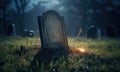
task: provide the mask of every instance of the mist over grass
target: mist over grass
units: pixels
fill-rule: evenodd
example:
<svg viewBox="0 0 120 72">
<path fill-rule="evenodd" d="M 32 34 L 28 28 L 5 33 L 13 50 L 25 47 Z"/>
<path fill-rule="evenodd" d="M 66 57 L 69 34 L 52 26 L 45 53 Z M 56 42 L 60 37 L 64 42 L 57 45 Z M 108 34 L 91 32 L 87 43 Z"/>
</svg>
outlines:
<svg viewBox="0 0 120 72">
<path fill-rule="evenodd" d="M 62 57 L 57 61 L 56 62 L 50 61 L 51 62 L 47 65 L 44 64 L 44 61 L 42 65 L 39 65 L 36 63 L 39 72 L 77 72 L 81 71 L 86 72 L 86 71 L 93 72 L 99 72 L 103 71 L 108 72 L 119 72 L 120 65 L 119 60 L 120 62 L 120 39 L 104 38 L 106 39 L 96 39 L 92 40 L 92 39 L 77 38 L 72 38 L 68 37 L 68 40 L 69 48 L 71 52 L 68 57 L 67 61 Z M 30 65 L 32 61 L 34 56 L 37 54 L 41 47 L 40 41 L 39 37 L 30 38 L 26 37 L 25 38 L 19 37 L 0 37 L 0 72 L 32 72 L 31 68 L 29 68 Z M 85 51 L 83 52 L 79 51 L 79 49 L 84 49 Z M 24 49 L 22 52 L 21 49 L 21 45 Z"/>
</svg>

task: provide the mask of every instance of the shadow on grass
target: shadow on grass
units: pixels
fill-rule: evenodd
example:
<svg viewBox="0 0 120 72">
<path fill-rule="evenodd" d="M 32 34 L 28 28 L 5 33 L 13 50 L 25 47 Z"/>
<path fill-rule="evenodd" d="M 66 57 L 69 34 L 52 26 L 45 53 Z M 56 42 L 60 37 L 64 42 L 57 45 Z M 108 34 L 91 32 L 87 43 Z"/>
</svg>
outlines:
<svg viewBox="0 0 120 72">
<path fill-rule="evenodd" d="M 47 70 L 48 68 L 48 71 L 52 69 L 50 68 L 49 65 L 52 61 L 54 63 L 61 60 L 59 59 L 62 58 L 62 60 L 67 61 L 69 53 L 71 53 L 69 51 L 64 49 L 64 48 L 53 49 L 41 48 L 41 50 L 35 55 L 30 67 L 31 69 L 32 67 L 32 71 L 37 72 L 40 70 L 40 66 L 44 64 L 43 68 L 44 66 Z M 56 65 L 56 67 L 57 67 L 57 66 Z"/>
</svg>

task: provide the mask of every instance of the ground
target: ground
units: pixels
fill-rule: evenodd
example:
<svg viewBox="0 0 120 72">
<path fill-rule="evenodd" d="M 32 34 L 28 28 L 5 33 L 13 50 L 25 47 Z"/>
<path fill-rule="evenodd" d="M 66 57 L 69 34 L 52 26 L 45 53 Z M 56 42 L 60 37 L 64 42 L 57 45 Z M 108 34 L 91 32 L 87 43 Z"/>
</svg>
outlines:
<svg viewBox="0 0 120 72">
<path fill-rule="evenodd" d="M 120 72 L 120 39 L 106 38 L 101 39 L 97 39 L 91 40 L 93 39 L 76 38 L 72 38 L 68 37 L 69 50 L 71 51 L 66 60 L 65 59 L 64 57 L 60 57 L 59 60 L 55 61 L 49 61 L 51 62 L 47 65 L 44 64 L 44 61 L 40 66 L 36 61 L 37 72 Z M 40 49 L 41 48 L 40 41 L 39 37 L 30 38 L 26 37 L 25 38 L 19 37 L 0 37 L 0 72 L 32 72 L 32 70 L 30 67 L 32 61 L 34 56 L 35 56 Z"/>
</svg>

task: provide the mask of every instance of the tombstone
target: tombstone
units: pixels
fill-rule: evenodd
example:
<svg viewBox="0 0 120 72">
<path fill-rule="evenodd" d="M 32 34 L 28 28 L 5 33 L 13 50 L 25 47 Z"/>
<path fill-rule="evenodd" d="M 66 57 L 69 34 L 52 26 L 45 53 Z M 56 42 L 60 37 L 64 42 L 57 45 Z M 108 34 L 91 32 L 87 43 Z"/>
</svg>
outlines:
<svg viewBox="0 0 120 72">
<path fill-rule="evenodd" d="M 88 29 L 87 36 L 87 38 L 96 39 L 98 38 L 98 32 L 97 28 L 93 25 Z"/>
<path fill-rule="evenodd" d="M 35 36 L 35 32 L 32 30 L 24 29 L 24 33 L 23 37 L 34 37 Z"/>
<path fill-rule="evenodd" d="M 9 36 L 15 36 L 16 34 L 15 28 L 15 24 L 10 24 L 8 27 L 7 32 Z"/>
<path fill-rule="evenodd" d="M 38 23 L 40 35 L 41 40 L 41 44 L 42 46 L 40 51 L 35 55 L 33 60 L 30 66 L 30 67 L 32 70 L 32 71 L 36 72 L 40 72 L 36 70 L 39 68 L 37 68 L 38 64 L 39 66 L 43 63 L 45 64 L 43 65 L 49 69 L 49 65 L 48 65 L 51 61 L 52 60 L 54 62 L 58 61 L 58 59 L 59 61 L 61 56 L 63 60 L 63 56 L 64 57 L 64 61 L 67 61 L 67 58 L 69 54 L 68 45 L 66 33 L 65 29 L 64 18 L 57 13 L 56 11 L 51 10 L 49 11 L 48 11 L 44 13 L 43 14 L 42 16 L 38 16 Z M 37 66 L 36 64 L 37 62 Z"/>
<path fill-rule="evenodd" d="M 12 24 L 13 30 L 13 36 L 15 36 L 16 35 L 15 24 Z"/>
<path fill-rule="evenodd" d="M 38 21 L 39 25 L 40 34 L 42 46 L 42 48 L 49 49 L 54 49 L 52 50 L 59 49 L 64 49 L 68 48 L 68 44 L 67 39 L 65 28 L 64 19 L 65 18 L 61 16 L 56 12 L 52 10 L 45 12 L 43 15 L 38 17 Z"/>
<path fill-rule="evenodd" d="M 23 37 L 27 37 L 27 34 L 28 30 L 26 29 L 24 29 L 24 33 Z"/>
<path fill-rule="evenodd" d="M 97 29 L 97 38 L 100 39 L 102 38 L 101 30 L 99 29 Z"/>
<path fill-rule="evenodd" d="M 115 37 L 115 32 L 114 27 L 110 26 L 109 25 L 106 29 L 107 35 L 109 37 Z"/>
<path fill-rule="evenodd" d="M 28 33 L 28 37 L 34 37 L 35 36 L 35 32 L 33 30 L 29 30 Z"/>
<path fill-rule="evenodd" d="M 43 63 L 44 61 L 45 65 L 49 66 L 48 65 L 51 60 L 54 61 L 59 60 L 60 57 L 64 57 L 65 59 L 67 58 L 69 53 L 68 46 L 67 37 L 65 31 L 66 33 L 65 29 L 64 18 L 61 16 L 56 12 L 52 10 L 48 11 L 44 13 L 43 14 L 43 15 L 38 17 L 38 23 L 41 41 L 41 46 L 42 44 L 41 50 L 35 55 L 33 60 L 31 66 L 34 72 L 35 69 L 36 71 L 36 67 L 34 67 L 32 66 L 36 64 L 36 60 L 37 60 L 39 64 Z"/>
</svg>

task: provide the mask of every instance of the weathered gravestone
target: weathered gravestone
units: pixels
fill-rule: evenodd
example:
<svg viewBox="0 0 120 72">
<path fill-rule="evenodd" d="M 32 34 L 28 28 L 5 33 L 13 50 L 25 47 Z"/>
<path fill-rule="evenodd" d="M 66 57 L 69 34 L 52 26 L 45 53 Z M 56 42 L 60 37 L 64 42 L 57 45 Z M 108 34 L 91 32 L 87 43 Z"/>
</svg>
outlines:
<svg viewBox="0 0 120 72">
<path fill-rule="evenodd" d="M 64 18 L 61 16 L 56 12 L 52 10 L 51 10 L 49 11 L 48 11 L 44 13 L 43 14 L 43 15 L 38 17 L 38 22 L 40 34 L 42 47 L 41 48 L 41 49 L 35 56 L 32 62 L 31 67 L 34 72 L 35 72 L 39 71 L 37 69 L 38 64 L 37 66 L 36 63 L 39 63 L 39 67 L 44 61 L 45 67 L 48 67 L 49 69 L 49 64 L 51 60 L 54 61 L 58 61 L 60 57 L 64 57 L 64 60 L 67 60 L 68 54 L 69 54 L 68 47 L 67 37 L 65 31 L 66 33 L 65 29 Z"/>
<path fill-rule="evenodd" d="M 98 30 L 97 27 L 96 28 L 93 24 L 88 30 L 87 34 L 87 38 L 96 39 L 100 36 L 97 35 L 100 35 Z"/>
<path fill-rule="evenodd" d="M 38 18 L 39 26 L 40 34 L 41 38 L 42 48 L 50 49 L 54 50 L 59 49 L 61 50 L 62 49 L 68 48 L 68 44 L 67 39 L 65 28 L 64 19 L 65 18 L 61 16 L 56 12 L 52 10 L 46 12 L 42 15 L 44 16 L 39 16 Z"/>
<path fill-rule="evenodd" d="M 67 56 L 69 54 L 68 47 L 67 37 L 65 31 L 66 33 L 65 29 L 64 18 L 61 16 L 56 12 L 52 10 L 51 10 L 49 11 L 48 11 L 44 13 L 43 14 L 43 15 L 38 17 L 39 31 L 40 31 L 41 43 L 42 46 L 40 51 L 36 55 L 34 58 L 33 63 L 33 65 L 36 60 L 40 63 L 43 62 L 47 64 L 50 62 L 48 61 L 54 60 L 52 61 L 57 60 L 64 55 L 65 56 Z"/>
</svg>

